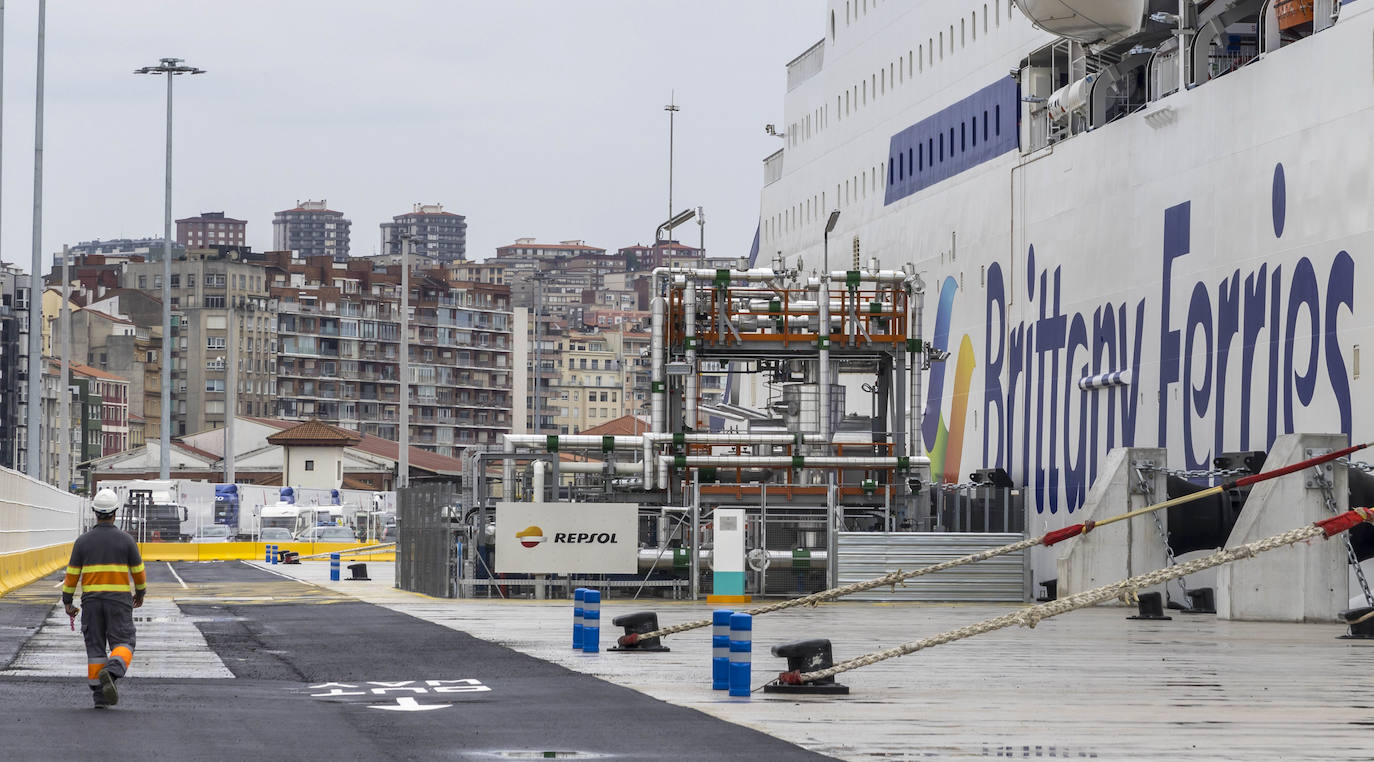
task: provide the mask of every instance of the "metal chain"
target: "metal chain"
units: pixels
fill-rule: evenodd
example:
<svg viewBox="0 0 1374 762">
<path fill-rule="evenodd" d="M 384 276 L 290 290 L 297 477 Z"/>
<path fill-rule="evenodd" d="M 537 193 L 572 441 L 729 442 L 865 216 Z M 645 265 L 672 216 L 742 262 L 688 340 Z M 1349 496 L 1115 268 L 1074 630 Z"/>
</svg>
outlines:
<svg viewBox="0 0 1374 762">
<path fill-rule="evenodd" d="M 1340 459 L 1334 462 L 1348 466 L 1367 473 L 1374 472 L 1374 466 L 1368 463 L 1356 461 L 1352 461 L 1348 459 Z"/>
<path fill-rule="evenodd" d="M 1361 565 L 1354 549 L 1351 534 L 1347 533 L 1343 537 L 1349 563 L 1353 569 L 1366 601 L 1369 605 L 1374 606 L 1374 597 Z M 1313 466 L 1313 479 L 1322 492 L 1324 503 L 1329 512 L 1335 515 L 1341 512 L 1334 497 L 1332 480 L 1328 476 L 1323 465 Z"/>
<path fill-rule="evenodd" d="M 1175 555 L 1170 545 L 1168 533 L 1165 529 L 1159 511 L 1150 513 L 1156 528 L 1161 538 L 1168 568 L 1177 564 Z M 1152 504 L 1155 499 L 1153 486 L 1145 475 L 1145 470 L 1157 470 L 1141 466 L 1135 468 L 1141 492 L 1146 496 L 1147 502 Z M 1183 602 L 1191 608 L 1191 601 L 1189 595 L 1189 590 L 1183 578 L 1181 576 L 1176 580 L 1183 594 Z M 1166 600 L 1167 598 L 1167 582 L 1166 584 Z"/>
<path fill-rule="evenodd" d="M 1252 473 L 1249 468 L 1182 470 L 1156 466 L 1143 466 L 1138 470 L 1163 473 L 1167 475 L 1186 480 L 1191 480 L 1205 478 L 1225 478 L 1233 476 L 1240 476 Z"/>
</svg>

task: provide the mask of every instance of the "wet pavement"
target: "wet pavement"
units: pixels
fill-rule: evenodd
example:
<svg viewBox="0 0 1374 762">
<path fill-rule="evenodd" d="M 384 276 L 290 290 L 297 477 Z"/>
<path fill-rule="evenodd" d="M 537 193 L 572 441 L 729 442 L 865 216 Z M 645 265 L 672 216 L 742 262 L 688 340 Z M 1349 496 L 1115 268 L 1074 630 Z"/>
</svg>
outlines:
<svg viewBox="0 0 1374 762">
<path fill-rule="evenodd" d="M 88 709 L 80 639 L 55 606 L 57 575 L 0 598 L 0 696 L 6 757 L 21 759 L 87 758 L 96 748 L 118 748 L 125 757 L 203 759 L 324 755 L 337 759 L 494 759 L 553 758 L 801 760 L 815 753 L 853 760 L 1033 758 L 1056 759 L 1367 760 L 1374 756 L 1374 702 L 1366 680 L 1374 666 L 1374 641 L 1338 640 L 1342 626 L 1252 623 L 1176 614 L 1172 621 L 1131 622 L 1122 608 L 1089 609 L 1042 622 L 1035 630 L 1009 629 L 841 674 L 852 694 L 842 697 L 796 697 L 757 692 L 745 699 L 710 690 L 709 629 L 676 634 L 662 654 L 575 653 L 570 647 L 571 607 L 568 601 L 440 600 L 394 589 L 392 563 L 370 563 L 372 582 L 329 582 L 327 563 L 267 567 L 259 562 L 149 564 L 152 594 L 139 614 L 139 648 L 118 708 L 101 713 Z M 837 603 L 755 617 L 754 686 L 761 686 L 785 667 L 768 646 L 813 637 L 831 638 L 840 660 L 1006 613 L 1005 606 Z M 709 616 L 710 606 L 688 602 L 616 599 L 603 604 L 603 649 L 615 642 L 610 622 L 617 614 L 653 609 L 664 625 Z"/>
<path fill-rule="evenodd" d="M 138 615 L 139 643 L 129 678 L 120 682 L 120 705 L 110 710 L 91 710 L 80 638 L 56 604 L 59 576 L 53 575 L 0 600 L 0 713 L 5 759 L 83 759 L 95 756 L 147 759 L 231 759 L 324 756 L 333 759 L 507 759 L 534 758 L 711 759 L 793 759 L 813 755 L 789 743 L 427 621 L 236 562 L 149 564 L 150 596 Z"/>
</svg>

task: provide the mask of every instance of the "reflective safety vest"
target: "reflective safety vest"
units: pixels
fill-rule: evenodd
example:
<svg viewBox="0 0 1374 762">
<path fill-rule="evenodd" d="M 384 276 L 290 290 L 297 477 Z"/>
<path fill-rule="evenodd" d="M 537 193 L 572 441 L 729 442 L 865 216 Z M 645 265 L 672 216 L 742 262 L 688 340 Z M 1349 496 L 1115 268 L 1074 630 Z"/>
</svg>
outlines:
<svg viewBox="0 0 1374 762">
<path fill-rule="evenodd" d="M 111 524 L 98 524 L 76 540 L 63 582 L 62 597 L 64 602 L 70 603 L 79 584 L 82 590 L 82 598 L 95 597 L 127 601 L 131 603 L 130 577 L 139 597 L 143 597 L 146 591 L 146 573 L 137 544 L 130 535 Z"/>
</svg>

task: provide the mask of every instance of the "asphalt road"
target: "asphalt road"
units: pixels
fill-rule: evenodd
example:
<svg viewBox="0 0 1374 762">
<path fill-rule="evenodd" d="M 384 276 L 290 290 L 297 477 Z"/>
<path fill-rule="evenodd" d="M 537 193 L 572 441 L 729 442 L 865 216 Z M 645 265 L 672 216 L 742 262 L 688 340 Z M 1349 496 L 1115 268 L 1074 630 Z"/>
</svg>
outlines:
<svg viewBox="0 0 1374 762">
<path fill-rule="evenodd" d="M 13 759 L 87 759 L 96 755 L 132 759 L 279 759 L 288 758 L 453 760 L 457 759 L 577 758 L 747 760 L 824 758 L 770 736 L 635 692 L 452 630 L 234 562 L 149 565 L 151 599 L 170 596 L 205 638 L 186 647 L 212 650 L 234 675 L 232 679 L 140 678 L 137 652 L 130 677 L 120 683 L 121 703 L 111 710 L 92 710 L 80 660 L 72 664 L 70 676 L 0 675 L 0 756 Z M 57 598 L 57 574 L 0 599 L 0 672 L 35 637 Z M 155 619 L 140 623 L 140 641 L 161 623 Z"/>
</svg>

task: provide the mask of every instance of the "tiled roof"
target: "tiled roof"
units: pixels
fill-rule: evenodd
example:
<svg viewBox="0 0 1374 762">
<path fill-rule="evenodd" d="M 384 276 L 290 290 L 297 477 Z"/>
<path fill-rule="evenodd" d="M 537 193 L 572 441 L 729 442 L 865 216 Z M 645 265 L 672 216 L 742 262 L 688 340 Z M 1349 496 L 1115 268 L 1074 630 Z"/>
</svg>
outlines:
<svg viewBox="0 0 1374 762">
<path fill-rule="evenodd" d="M 336 446 L 347 447 L 356 445 L 362 438 L 361 434 L 316 420 L 311 420 L 291 427 L 267 437 L 269 443 L 275 445 L 298 445 L 305 444 L 323 446 Z"/>
<path fill-rule="evenodd" d="M 409 462 L 412 467 L 447 475 L 457 475 L 462 473 L 463 467 L 461 460 L 431 452 L 412 446 L 409 449 Z M 353 449 L 394 461 L 399 460 L 399 447 L 396 442 L 371 435 L 363 434 L 359 443 L 349 446 Z M 281 430 L 297 426 L 298 422 L 267 418 L 245 417 L 242 419 Z"/>
<path fill-rule="evenodd" d="M 631 436 L 645 433 L 649 430 L 650 422 L 646 419 L 630 415 L 626 415 L 595 427 L 581 431 L 579 435 L 616 436 Z"/>
<path fill-rule="evenodd" d="M 85 308 L 83 311 L 116 323 L 130 325 L 135 325 L 132 321 L 103 312 L 95 309 Z"/>
</svg>

